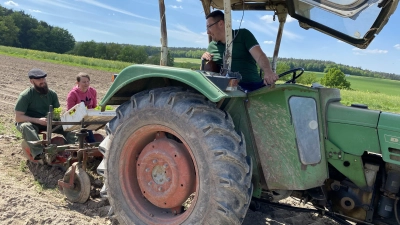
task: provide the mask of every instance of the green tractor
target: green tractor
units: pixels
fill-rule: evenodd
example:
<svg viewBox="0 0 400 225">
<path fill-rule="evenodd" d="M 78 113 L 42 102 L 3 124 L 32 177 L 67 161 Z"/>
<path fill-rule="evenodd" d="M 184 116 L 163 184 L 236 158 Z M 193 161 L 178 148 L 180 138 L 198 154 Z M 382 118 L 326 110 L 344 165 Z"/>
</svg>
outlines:
<svg viewBox="0 0 400 225">
<path fill-rule="evenodd" d="M 98 148 L 105 156 L 97 171 L 106 178 L 101 194 L 109 199 L 113 211 L 121 224 L 241 224 L 251 203 L 261 201 L 279 206 L 277 202 L 290 196 L 312 203 L 319 212 L 345 224 L 347 220 L 362 224 L 398 224 L 399 209 L 398 205 L 400 180 L 400 115 L 368 109 L 365 105 L 344 106 L 340 102 L 340 90 L 316 85 L 309 87 L 295 84 L 295 79 L 301 75 L 302 69 L 287 71 L 294 76 L 288 83 L 265 87 L 249 93 L 239 90 L 238 77 L 229 72 L 230 54 L 227 54 L 225 73 L 219 73 L 150 65 L 131 65 L 120 72 L 100 104 L 104 108 L 108 105 L 118 105 L 116 116 L 106 126 L 107 136 Z M 275 66 L 284 25 L 287 14 L 298 20 L 301 27 L 315 29 L 359 48 L 366 48 L 396 9 L 399 0 L 368 1 L 264 0 L 245 1 L 233 0 L 201 0 L 206 15 L 213 8 L 225 10 L 226 31 L 231 31 L 231 10 L 266 10 L 275 11 L 280 23 L 272 62 Z M 343 23 L 351 23 L 350 30 L 343 30 Z M 163 15 L 163 1 L 160 1 L 160 10 Z M 230 39 L 231 32 L 226 33 L 228 44 Z M 161 51 L 166 54 L 166 45 Z M 165 24 L 165 15 L 161 24 Z"/>
</svg>

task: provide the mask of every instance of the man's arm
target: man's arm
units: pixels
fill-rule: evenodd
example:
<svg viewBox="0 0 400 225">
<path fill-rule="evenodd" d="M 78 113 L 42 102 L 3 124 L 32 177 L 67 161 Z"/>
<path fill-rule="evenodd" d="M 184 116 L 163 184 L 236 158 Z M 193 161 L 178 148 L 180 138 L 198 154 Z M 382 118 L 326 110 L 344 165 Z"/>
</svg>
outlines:
<svg viewBox="0 0 400 225">
<path fill-rule="evenodd" d="M 260 46 L 257 45 L 250 49 L 250 53 L 259 66 L 264 72 L 264 84 L 268 85 L 269 84 L 274 84 L 277 79 L 279 78 L 276 73 L 273 72 L 271 68 L 270 63 L 267 57 L 260 47 Z"/>
<path fill-rule="evenodd" d="M 25 122 L 29 122 L 39 124 L 45 126 L 47 126 L 47 118 L 36 118 L 30 117 L 25 115 L 25 112 L 17 111 L 15 111 L 15 119 L 17 123 Z"/>
</svg>

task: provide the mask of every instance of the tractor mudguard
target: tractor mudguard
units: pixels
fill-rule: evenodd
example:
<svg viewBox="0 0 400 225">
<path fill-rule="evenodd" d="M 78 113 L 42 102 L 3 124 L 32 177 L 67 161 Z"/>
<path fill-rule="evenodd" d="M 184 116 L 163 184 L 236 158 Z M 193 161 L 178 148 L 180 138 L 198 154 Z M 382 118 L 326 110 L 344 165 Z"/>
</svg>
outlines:
<svg viewBox="0 0 400 225">
<path fill-rule="evenodd" d="M 122 70 L 120 74 L 115 79 L 115 80 L 104 97 L 101 101 L 100 105 L 103 109 L 107 105 L 119 105 L 128 100 L 135 94 L 141 91 L 168 86 L 184 86 L 193 88 L 208 98 L 211 102 L 217 102 L 224 98 L 235 97 L 241 97 L 245 96 L 245 92 L 237 91 L 224 92 L 206 76 L 207 72 L 201 71 L 196 71 L 188 69 L 151 65 L 132 65 Z"/>
</svg>

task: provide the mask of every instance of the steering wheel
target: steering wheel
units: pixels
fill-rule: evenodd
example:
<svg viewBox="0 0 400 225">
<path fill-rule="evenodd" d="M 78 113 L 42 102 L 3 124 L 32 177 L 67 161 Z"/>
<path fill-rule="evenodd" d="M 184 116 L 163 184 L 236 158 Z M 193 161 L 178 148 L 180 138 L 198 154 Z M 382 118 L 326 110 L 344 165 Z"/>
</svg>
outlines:
<svg viewBox="0 0 400 225">
<path fill-rule="evenodd" d="M 285 82 L 287 83 L 291 83 L 295 84 L 296 83 L 296 79 L 300 77 L 304 72 L 304 69 L 300 67 L 301 68 L 297 68 L 290 70 L 278 75 L 279 79 L 280 78 L 288 74 L 293 73 L 292 79 L 289 80 Z"/>
</svg>

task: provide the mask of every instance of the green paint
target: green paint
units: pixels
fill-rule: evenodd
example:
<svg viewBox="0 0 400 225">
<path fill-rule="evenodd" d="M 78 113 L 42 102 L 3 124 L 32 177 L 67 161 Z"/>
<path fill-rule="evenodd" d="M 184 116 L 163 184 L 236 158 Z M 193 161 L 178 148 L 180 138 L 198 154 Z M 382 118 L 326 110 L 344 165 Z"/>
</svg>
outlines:
<svg viewBox="0 0 400 225">
<path fill-rule="evenodd" d="M 296 137 L 294 128 L 291 122 L 291 116 L 288 104 L 290 96 L 309 97 L 316 100 L 318 110 L 320 105 L 318 90 L 298 85 L 276 85 L 276 88 L 263 88 L 249 94 L 248 99 L 247 108 L 253 131 L 254 138 L 266 183 L 269 189 L 294 190 L 304 190 L 322 185 L 328 176 L 324 151 L 321 152 L 322 158 L 320 162 L 316 164 L 307 166 L 301 164 L 296 144 Z M 320 132 L 320 143 L 321 149 L 325 149 L 322 143 L 322 124 L 320 116 L 318 124 Z"/>
<path fill-rule="evenodd" d="M 378 111 L 363 109 L 352 107 L 344 106 L 339 103 L 333 103 L 328 106 L 327 119 L 327 127 L 328 139 L 343 151 L 354 155 L 361 156 L 365 151 L 377 153 L 381 152 L 376 128 L 377 126 L 380 112 Z"/>
<path fill-rule="evenodd" d="M 116 100 L 111 97 L 129 97 L 140 91 L 152 88 L 167 86 L 167 82 L 171 82 L 177 86 L 182 86 L 186 85 L 191 87 L 203 94 L 210 100 L 217 103 L 221 99 L 230 97 L 231 95 L 237 97 L 246 95 L 242 92 L 228 92 L 226 93 L 221 90 L 200 72 L 187 69 L 149 65 L 132 65 L 121 71 L 104 97 L 101 101 L 100 105 L 103 107 L 106 105 L 120 104 L 129 99 Z M 163 79 L 168 77 L 169 81 Z"/>
<path fill-rule="evenodd" d="M 382 152 L 382 156 L 384 161 L 398 165 L 400 165 L 400 115 L 396 114 L 386 113 L 381 113 L 381 115 L 378 126 L 378 131 Z"/>
</svg>

